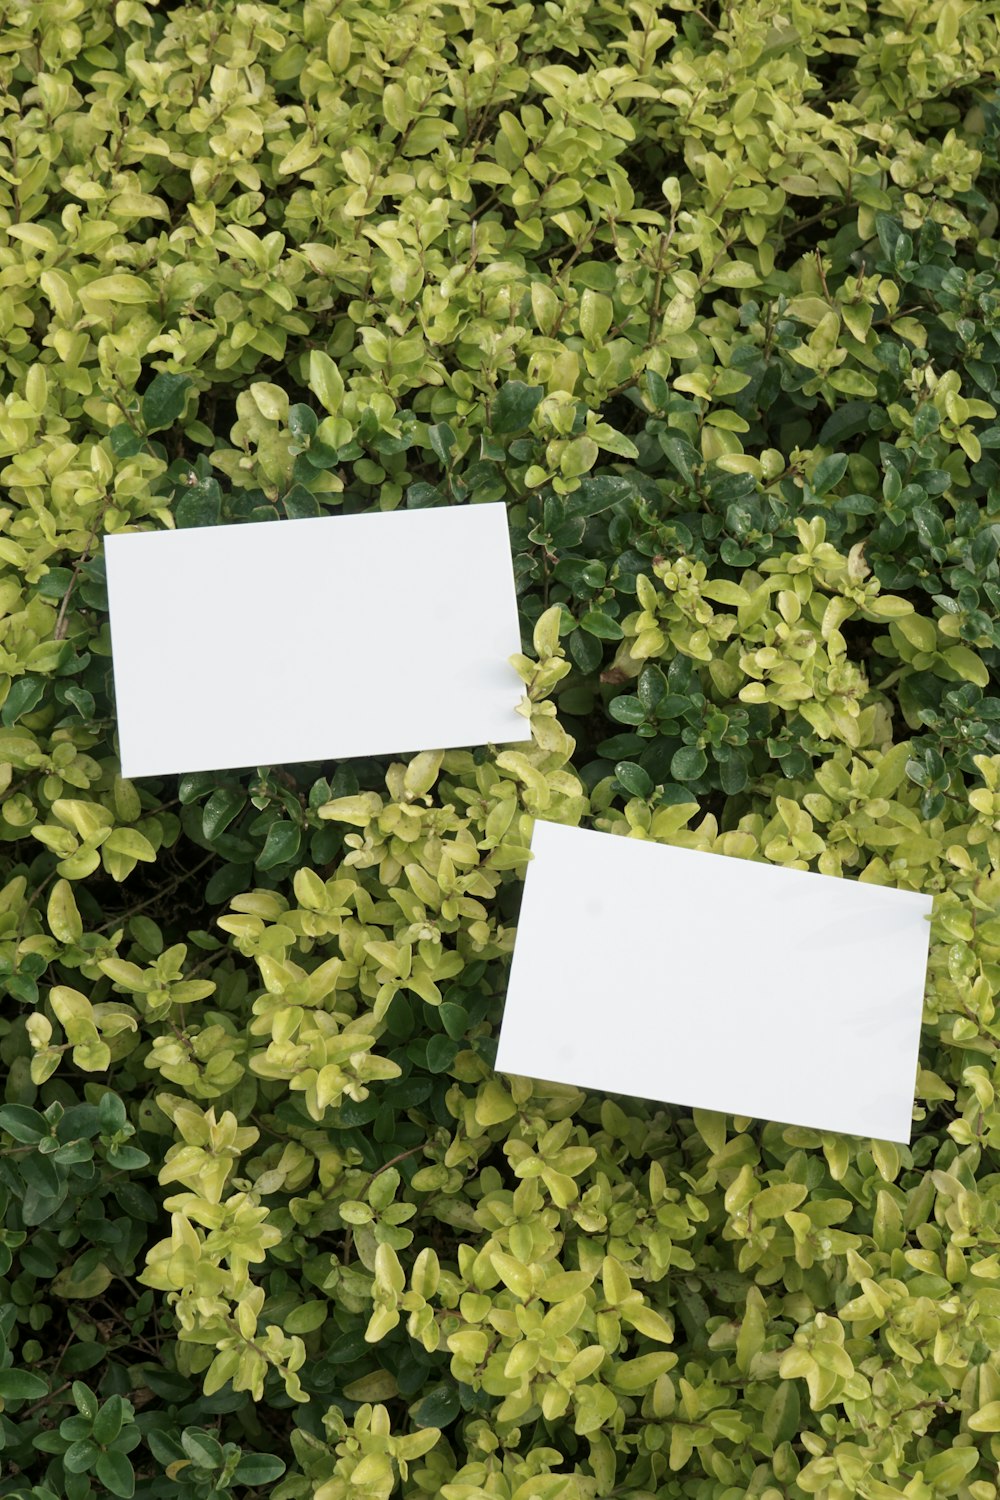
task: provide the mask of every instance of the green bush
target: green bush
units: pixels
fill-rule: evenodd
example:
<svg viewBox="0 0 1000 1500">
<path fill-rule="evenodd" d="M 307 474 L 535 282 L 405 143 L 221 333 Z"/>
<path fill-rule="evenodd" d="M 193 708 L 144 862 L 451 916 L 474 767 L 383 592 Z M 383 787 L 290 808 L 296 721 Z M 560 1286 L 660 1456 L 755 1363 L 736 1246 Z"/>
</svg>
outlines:
<svg viewBox="0 0 1000 1500">
<path fill-rule="evenodd" d="M 971 0 L 746 0 L 739 6 L 634 0 L 142 4 L 137 0 L 0 0 L 0 352 L 7 376 L 0 418 L 0 1060 L 0 1495 L 17 1500 L 245 1500 L 653 1499 L 996 1500 L 1000 1435 L 1000 1108 L 995 1101 L 1000 977 L 1000 276 L 997 229 L 1000 46 L 994 6 Z M 905 1147 L 496 1076 L 492 1064 L 533 816 L 934 893 L 936 900 L 912 1145 Z M 124 781 L 117 763 L 102 537 L 106 532 L 496 500 L 508 505 L 523 627 L 522 674 L 532 745 Z M 787 962 L 780 919 L 759 941 Z M 327 681 L 346 642 L 320 642 Z"/>
</svg>

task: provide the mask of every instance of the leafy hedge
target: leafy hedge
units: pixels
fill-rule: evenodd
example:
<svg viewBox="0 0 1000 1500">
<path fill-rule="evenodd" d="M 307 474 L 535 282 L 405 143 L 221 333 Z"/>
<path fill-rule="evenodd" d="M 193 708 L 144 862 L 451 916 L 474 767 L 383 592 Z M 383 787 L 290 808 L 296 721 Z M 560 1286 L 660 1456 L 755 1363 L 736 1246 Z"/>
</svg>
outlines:
<svg viewBox="0 0 1000 1500">
<path fill-rule="evenodd" d="M 1000 1110 L 995 1102 L 1000 974 L 1000 507 L 997 12 L 990 0 L 713 1 L 561 0 L 549 5 L 402 0 L 143 5 L 136 0 L 1 0 L 0 350 L 4 363 L 0 529 L 0 1050 L 6 1085 L 0 1116 L 0 1495 L 35 1500 L 273 1495 L 274 1500 L 601 1500 L 617 1496 L 995 1500 L 1000 1440 Z M 913 1145 L 897 1146 L 495 1076 L 491 1067 L 533 815 L 936 894 Z M 533 745 L 125 782 L 118 774 L 101 536 L 106 532 L 502 499 L 508 504 L 525 637 L 520 662 Z M 759 940 L 786 962 L 780 914 Z"/>
</svg>

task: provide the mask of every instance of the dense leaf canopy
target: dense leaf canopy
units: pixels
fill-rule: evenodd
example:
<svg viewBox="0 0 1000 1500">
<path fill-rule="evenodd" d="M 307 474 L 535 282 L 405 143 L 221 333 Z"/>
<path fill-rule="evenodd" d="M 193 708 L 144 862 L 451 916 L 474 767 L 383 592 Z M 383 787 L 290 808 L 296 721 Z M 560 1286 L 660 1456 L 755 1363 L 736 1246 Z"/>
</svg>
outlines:
<svg viewBox="0 0 1000 1500">
<path fill-rule="evenodd" d="M 0 1495 L 23 1500 L 251 1500 L 610 1500 L 995 1499 L 1000 1435 L 1000 1108 L 995 1100 L 1000 978 L 1000 291 L 997 228 L 1000 44 L 996 0 L 552 0 L 0 1 L 0 1061 Z M 912 1143 L 870 1141 L 496 1075 L 492 1063 L 534 816 L 935 895 Z M 496 500 L 507 502 L 519 595 L 529 744 L 126 781 L 119 774 L 102 538 L 110 532 Z M 338 653 L 364 651 L 365 619 L 345 639 L 309 640 L 319 694 L 336 691 Z M 793 962 L 782 912 L 758 938 L 776 967 Z M 665 974 L 683 936 L 666 912 L 650 943 Z M 433 661 L 413 661 L 429 695 L 454 690 Z"/>
</svg>

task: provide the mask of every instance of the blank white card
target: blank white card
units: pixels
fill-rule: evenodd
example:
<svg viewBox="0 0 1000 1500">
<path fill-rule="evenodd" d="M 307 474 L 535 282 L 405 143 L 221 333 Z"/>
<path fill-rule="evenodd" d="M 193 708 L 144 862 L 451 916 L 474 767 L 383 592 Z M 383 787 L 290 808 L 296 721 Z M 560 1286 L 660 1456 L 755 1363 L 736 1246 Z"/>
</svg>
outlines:
<svg viewBox="0 0 1000 1500">
<path fill-rule="evenodd" d="M 601 1091 L 898 1142 L 909 1142 L 929 938 L 930 896 L 536 820 L 496 1061 L 498 1071 Z"/>
<path fill-rule="evenodd" d="M 526 720 L 516 710 L 524 689 L 508 658 L 521 649 L 506 510 L 502 502 L 403 511 L 112 535 L 105 540 L 122 775 L 130 777 L 524 741 L 530 738 Z"/>
</svg>

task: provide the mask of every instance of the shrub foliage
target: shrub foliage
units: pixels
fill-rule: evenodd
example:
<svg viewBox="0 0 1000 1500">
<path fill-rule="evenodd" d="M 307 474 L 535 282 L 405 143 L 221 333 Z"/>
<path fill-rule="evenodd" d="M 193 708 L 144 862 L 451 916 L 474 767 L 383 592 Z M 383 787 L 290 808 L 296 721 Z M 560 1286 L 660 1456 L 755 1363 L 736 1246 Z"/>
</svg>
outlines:
<svg viewBox="0 0 1000 1500">
<path fill-rule="evenodd" d="M 21 1500 L 242 1500 L 410 1500 L 802 1499 L 995 1500 L 1000 1438 L 1000 1111 L 995 1100 L 1000 976 L 1000 392 L 997 208 L 1000 42 L 989 0 L 711 1 L 295 0 L 280 3 L 0 0 L 0 350 L 6 378 L 0 417 L 0 1060 L 0 1493 Z M 913 1142 L 906 1147 L 496 1076 L 491 1067 L 533 816 L 936 894 Z M 117 767 L 102 536 L 108 532 L 504 499 L 510 511 L 531 745 L 126 781 Z M 361 620 L 351 641 L 302 642 L 329 665 L 364 642 Z M 668 973 L 676 934 L 667 914 L 653 942 Z M 779 911 L 759 942 L 787 962 Z M 450 690 L 432 662 L 413 662 L 430 692 Z"/>
</svg>

